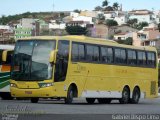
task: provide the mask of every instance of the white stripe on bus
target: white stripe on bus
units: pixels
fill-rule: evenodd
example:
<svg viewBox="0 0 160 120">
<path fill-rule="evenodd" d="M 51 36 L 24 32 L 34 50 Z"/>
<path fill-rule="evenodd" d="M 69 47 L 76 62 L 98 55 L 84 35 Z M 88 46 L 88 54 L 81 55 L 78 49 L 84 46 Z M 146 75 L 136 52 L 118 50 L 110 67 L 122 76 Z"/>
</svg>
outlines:
<svg viewBox="0 0 160 120">
<path fill-rule="evenodd" d="M 11 75 L 8 75 L 0 77 L 0 80 L 2 78 L 9 77 Z"/>
</svg>

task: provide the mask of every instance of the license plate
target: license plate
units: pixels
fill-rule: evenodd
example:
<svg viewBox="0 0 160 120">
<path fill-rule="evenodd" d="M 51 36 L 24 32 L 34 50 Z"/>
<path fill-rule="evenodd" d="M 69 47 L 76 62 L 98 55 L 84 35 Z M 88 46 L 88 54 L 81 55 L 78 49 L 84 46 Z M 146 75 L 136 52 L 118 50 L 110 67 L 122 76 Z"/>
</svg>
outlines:
<svg viewBox="0 0 160 120">
<path fill-rule="evenodd" d="M 32 94 L 32 91 L 25 91 L 25 94 Z"/>
</svg>

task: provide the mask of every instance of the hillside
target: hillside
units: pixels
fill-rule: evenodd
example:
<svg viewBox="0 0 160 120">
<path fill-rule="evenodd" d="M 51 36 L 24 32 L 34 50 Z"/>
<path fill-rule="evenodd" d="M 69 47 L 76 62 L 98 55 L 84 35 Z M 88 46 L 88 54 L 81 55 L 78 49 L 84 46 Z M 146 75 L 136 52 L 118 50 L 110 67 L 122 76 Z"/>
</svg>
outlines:
<svg viewBox="0 0 160 120">
<path fill-rule="evenodd" d="M 21 19 L 24 18 L 28 18 L 41 19 L 45 20 L 56 19 L 60 17 L 64 17 L 68 15 L 69 15 L 70 12 L 68 11 L 59 11 L 57 12 L 31 12 L 33 13 L 29 12 L 25 12 L 27 13 L 13 15 L 5 16 L 3 15 L 0 19 L 0 24 L 5 25 L 7 24 L 16 22 L 16 21 Z"/>
</svg>

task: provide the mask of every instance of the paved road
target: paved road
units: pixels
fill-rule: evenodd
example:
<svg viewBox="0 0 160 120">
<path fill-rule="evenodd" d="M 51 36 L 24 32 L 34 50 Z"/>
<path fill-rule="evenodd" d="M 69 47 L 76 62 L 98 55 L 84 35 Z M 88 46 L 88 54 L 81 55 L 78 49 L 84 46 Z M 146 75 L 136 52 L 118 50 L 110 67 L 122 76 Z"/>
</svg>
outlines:
<svg viewBox="0 0 160 120">
<path fill-rule="evenodd" d="M 80 118 L 76 116 L 82 115 L 84 118 L 85 119 L 95 119 L 96 117 L 99 118 L 97 115 L 97 114 L 101 114 L 102 118 L 106 119 L 106 114 L 110 114 L 109 118 L 110 117 L 111 119 L 111 113 L 112 115 L 121 114 L 159 114 L 159 120 L 160 118 L 160 98 L 156 98 L 158 99 L 141 99 L 139 103 L 140 104 L 128 104 L 122 105 L 124 104 L 119 104 L 119 102 L 115 100 L 110 104 L 100 104 L 96 103 L 92 105 L 87 104 L 85 100 L 86 99 L 76 99 L 73 104 L 69 105 L 64 104 L 64 101 L 58 101 L 47 99 L 48 100 L 42 99 L 38 102 L 40 103 L 34 104 L 36 103 L 30 103 L 30 101 L 28 100 L 0 100 L 0 113 L 4 114 L 9 113 L 17 114 L 18 113 L 34 114 L 40 116 L 38 115 L 44 114 L 63 114 L 62 116 L 60 115 L 59 116 L 60 117 L 66 115 L 65 118 L 70 117 L 74 120 L 76 117 L 77 119 Z M 56 118 L 57 118 L 56 120 L 58 120 L 58 119 L 58 115 Z M 70 115 L 72 116 L 67 116 Z M 96 115 L 95 117 L 93 116 Z"/>
</svg>

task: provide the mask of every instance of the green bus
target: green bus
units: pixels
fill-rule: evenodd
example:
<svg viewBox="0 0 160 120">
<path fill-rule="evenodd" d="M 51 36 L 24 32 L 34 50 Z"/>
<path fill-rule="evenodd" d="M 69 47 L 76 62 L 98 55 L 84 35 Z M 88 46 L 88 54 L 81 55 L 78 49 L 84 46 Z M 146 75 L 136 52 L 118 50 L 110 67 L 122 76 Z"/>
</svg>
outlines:
<svg viewBox="0 0 160 120">
<path fill-rule="evenodd" d="M 11 61 L 11 56 L 13 52 L 14 46 L 10 45 L 0 45 L 0 95 L 1 99 L 5 100 L 9 100 L 14 98 L 12 96 L 11 98 L 10 89 L 10 85 L 9 81 L 10 77 L 10 71 L 11 65 L 10 67 Z M 3 55 L 6 54 L 7 58 L 3 58 Z"/>
</svg>

